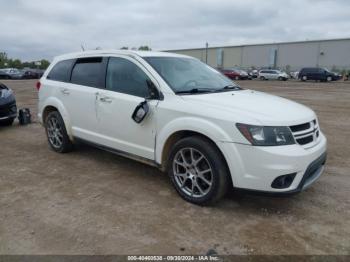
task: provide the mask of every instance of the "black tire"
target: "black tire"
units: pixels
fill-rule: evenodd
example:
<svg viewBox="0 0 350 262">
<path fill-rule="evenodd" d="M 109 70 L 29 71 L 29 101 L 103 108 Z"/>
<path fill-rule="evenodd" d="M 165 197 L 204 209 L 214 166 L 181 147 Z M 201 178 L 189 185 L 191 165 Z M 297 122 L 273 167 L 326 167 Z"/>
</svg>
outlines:
<svg viewBox="0 0 350 262">
<path fill-rule="evenodd" d="M 231 185 L 228 168 L 222 155 L 218 148 L 211 142 L 199 136 L 192 136 L 180 140 L 174 144 L 170 152 L 167 164 L 167 171 L 176 190 L 183 199 L 191 203 L 199 205 L 210 205 L 221 199 L 226 193 L 229 185 Z M 211 169 L 210 176 L 211 185 L 208 188 L 206 193 L 202 196 L 192 196 L 186 193 L 186 189 L 184 186 L 180 186 L 175 177 L 175 171 L 174 169 L 177 162 L 174 162 L 176 156 L 183 150 L 189 150 L 190 147 L 196 152 L 202 154 L 204 157 L 202 164 L 207 164 L 208 162 Z M 195 178 L 192 178 L 198 186 L 202 180 L 199 176 Z M 186 178 L 184 179 L 192 184 L 191 178 L 188 178 L 189 174 L 186 170 Z M 198 164 L 196 164 L 195 170 L 197 170 Z M 183 184 L 187 184 L 184 181 Z"/>
<path fill-rule="evenodd" d="M 304 82 L 308 80 L 307 76 L 303 75 L 305 76 L 301 76 L 300 79 Z"/>
<path fill-rule="evenodd" d="M 48 140 L 48 142 L 50 146 L 55 152 L 62 153 L 66 153 L 72 151 L 73 147 L 73 145 L 67 133 L 65 125 L 63 120 L 59 112 L 57 111 L 53 111 L 48 114 L 45 120 L 45 128 Z M 60 145 L 54 145 L 50 138 L 49 137 L 49 123 L 50 119 L 52 122 L 53 120 L 57 121 L 57 128 L 59 128 L 61 133 L 61 143 L 58 144 Z"/>
<path fill-rule="evenodd" d="M 240 80 L 240 77 L 239 76 L 235 76 L 235 80 Z"/>
<path fill-rule="evenodd" d="M 283 81 L 285 79 L 283 77 L 279 77 L 278 79 L 279 81 Z"/>
<path fill-rule="evenodd" d="M 266 80 L 266 79 L 263 75 L 262 77 L 261 75 L 260 80 Z"/>
<path fill-rule="evenodd" d="M 12 118 L 8 119 L 0 121 L 0 126 L 11 126 L 13 123 L 15 119 L 16 118 Z"/>
</svg>

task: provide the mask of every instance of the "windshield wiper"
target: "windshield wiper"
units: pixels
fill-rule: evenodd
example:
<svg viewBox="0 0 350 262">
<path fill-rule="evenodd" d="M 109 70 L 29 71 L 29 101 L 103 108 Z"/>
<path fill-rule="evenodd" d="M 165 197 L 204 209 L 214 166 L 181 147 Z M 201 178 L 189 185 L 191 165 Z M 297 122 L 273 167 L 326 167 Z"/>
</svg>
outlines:
<svg viewBox="0 0 350 262">
<path fill-rule="evenodd" d="M 209 93 L 214 91 L 216 90 L 209 89 L 205 89 L 193 88 L 193 89 L 178 91 L 174 93 L 179 94 L 189 94 L 204 93 Z"/>
<path fill-rule="evenodd" d="M 227 85 L 222 88 L 217 90 L 219 92 L 221 92 L 233 90 L 241 90 L 242 88 L 238 86 L 232 85 Z"/>
</svg>

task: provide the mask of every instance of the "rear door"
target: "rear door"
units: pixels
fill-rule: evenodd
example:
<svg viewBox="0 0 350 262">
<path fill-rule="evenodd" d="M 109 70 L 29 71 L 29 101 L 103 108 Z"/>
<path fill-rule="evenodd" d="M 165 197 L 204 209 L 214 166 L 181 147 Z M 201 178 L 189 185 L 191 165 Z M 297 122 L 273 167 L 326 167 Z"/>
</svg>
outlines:
<svg viewBox="0 0 350 262">
<path fill-rule="evenodd" d="M 81 58 L 76 60 L 72 70 L 70 84 L 61 89 L 61 93 L 66 103 L 66 107 L 70 115 L 72 130 L 74 136 L 87 140 L 95 142 L 98 130 L 97 124 L 96 99 L 96 95 L 100 90 L 104 88 L 104 78 L 107 58 L 99 57 L 89 57 L 87 58 Z"/>
<path fill-rule="evenodd" d="M 156 129 L 156 109 L 159 101 L 155 100 L 148 101 L 150 109 L 147 117 L 139 125 L 131 118 L 135 108 L 149 96 L 149 90 L 147 85 L 147 81 L 152 81 L 156 83 L 155 79 L 146 71 L 140 63 L 126 56 L 110 57 L 108 64 L 106 78 L 106 90 L 99 92 L 97 99 L 98 122 L 100 137 L 100 143 L 104 145 L 120 151 L 148 159 L 153 160 L 154 156 Z"/>
</svg>

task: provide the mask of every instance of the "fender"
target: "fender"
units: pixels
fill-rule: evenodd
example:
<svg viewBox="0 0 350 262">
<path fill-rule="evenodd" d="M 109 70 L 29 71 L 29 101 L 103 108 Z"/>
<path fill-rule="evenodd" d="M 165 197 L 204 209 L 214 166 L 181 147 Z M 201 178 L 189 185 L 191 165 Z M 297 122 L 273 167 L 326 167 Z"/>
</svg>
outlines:
<svg viewBox="0 0 350 262">
<path fill-rule="evenodd" d="M 67 133 L 71 140 L 73 140 L 73 133 L 72 133 L 70 117 L 67 110 L 65 108 L 63 104 L 60 100 L 55 97 L 50 96 L 50 97 L 46 99 L 42 107 L 42 111 L 40 113 L 42 117 L 44 112 L 44 111 L 48 106 L 52 106 L 58 109 L 58 110 L 62 117 L 66 127 Z"/>
<path fill-rule="evenodd" d="M 219 142 L 224 141 L 228 141 L 232 138 L 222 129 L 217 125 L 207 120 L 201 118 L 191 117 L 180 117 L 166 124 L 158 133 L 156 138 L 155 159 L 156 163 L 161 164 L 162 160 L 162 157 L 164 146 L 168 138 L 175 133 L 181 131 L 190 131 L 197 132 L 206 136 L 209 138 L 219 146 Z"/>
</svg>

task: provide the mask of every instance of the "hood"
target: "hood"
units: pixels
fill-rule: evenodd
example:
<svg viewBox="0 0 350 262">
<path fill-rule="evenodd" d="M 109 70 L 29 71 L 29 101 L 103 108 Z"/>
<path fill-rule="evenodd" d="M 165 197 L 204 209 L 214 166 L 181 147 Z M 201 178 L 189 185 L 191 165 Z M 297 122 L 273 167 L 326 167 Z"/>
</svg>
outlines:
<svg viewBox="0 0 350 262">
<path fill-rule="evenodd" d="M 182 96 L 184 100 L 195 106 L 195 104 L 200 105 L 207 110 L 214 109 L 216 115 L 218 110 L 222 111 L 225 116 L 229 115 L 230 121 L 247 123 L 248 124 L 275 125 L 295 125 L 311 121 L 316 118 L 315 113 L 307 107 L 292 101 L 276 96 L 251 90 L 242 90 L 240 91 L 224 92 L 218 93 Z M 255 123 L 251 123 L 253 119 Z"/>
</svg>

